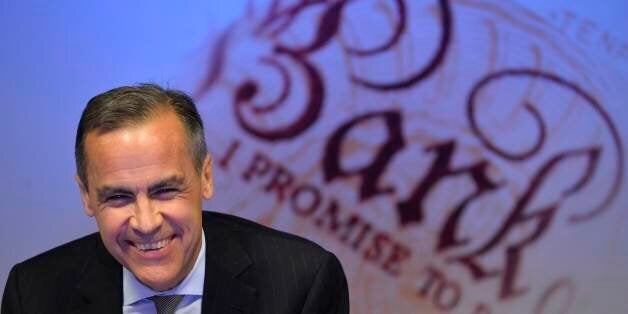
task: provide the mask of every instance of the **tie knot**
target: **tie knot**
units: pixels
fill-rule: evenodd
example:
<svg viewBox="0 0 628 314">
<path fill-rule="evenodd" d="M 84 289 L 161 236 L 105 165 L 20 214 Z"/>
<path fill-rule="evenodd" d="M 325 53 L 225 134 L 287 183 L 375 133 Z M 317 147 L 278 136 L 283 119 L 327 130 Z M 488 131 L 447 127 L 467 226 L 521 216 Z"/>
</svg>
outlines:
<svg viewBox="0 0 628 314">
<path fill-rule="evenodd" d="M 161 296 L 157 295 L 155 296 L 147 298 L 154 302 L 158 314 L 174 314 L 178 304 L 179 304 L 183 297 L 183 295 L 165 295 Z"/>
</svg>

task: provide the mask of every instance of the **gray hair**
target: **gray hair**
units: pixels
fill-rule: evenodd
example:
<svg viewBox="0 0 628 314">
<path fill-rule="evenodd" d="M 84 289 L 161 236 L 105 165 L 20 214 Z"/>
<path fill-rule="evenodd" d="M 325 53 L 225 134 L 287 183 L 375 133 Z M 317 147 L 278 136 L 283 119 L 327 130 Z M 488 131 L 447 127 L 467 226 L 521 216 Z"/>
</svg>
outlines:
<svg viewBox="0 0 628 314">
<path fill-rule="evenodd" d="M 75 157 L 78 176 L 86 190 L 88 189 L 87 182 L 87 160 L 85 152 L 85 139 L 88 133 L 95 131 L 103 133 L 138 124 L 145 122 L 164 109 L 171 109 L 181 121 L 187 134 L 189 152 L 193 159 L 197 172 L 201 173 L 204 160 L 207 155 L 207 151 L 204 134 L 204 129 L 202 120 L 191 97 L 178 90 L 165 89 L 155 84 L 141 84 L 134 86 L 122 86 L 97 95 L 90 100 L 84 110 L 78 125 L 75 144 Z"/>
</svg>

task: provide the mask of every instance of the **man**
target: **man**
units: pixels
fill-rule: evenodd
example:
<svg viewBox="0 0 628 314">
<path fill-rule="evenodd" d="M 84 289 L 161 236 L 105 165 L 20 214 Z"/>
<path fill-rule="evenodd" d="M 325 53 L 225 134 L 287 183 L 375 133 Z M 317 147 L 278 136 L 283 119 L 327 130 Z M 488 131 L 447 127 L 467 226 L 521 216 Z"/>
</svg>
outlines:
<svg viewBox="0 0 628 314">
<path fill-rule="evenodd" d="M 202 200 L 213 196 L 211 159 L 206 150 L 202 121 L 191 99 L 181 92 L 163 89 L 155 84 L 117 88 L 92 98 L 83 112 L 77 131 L 75 149 L 78 183 L 86 214 L 95 218 L 99 232 L 65 244 L 14 266 L 9 275 L 2 302 L 2 313 L 233 313 L 348 313 L 348 288 L 342 268 L 336 257 L 310 241 L 284 233 L 230 215 L 201 211 Z"/>
</svg>

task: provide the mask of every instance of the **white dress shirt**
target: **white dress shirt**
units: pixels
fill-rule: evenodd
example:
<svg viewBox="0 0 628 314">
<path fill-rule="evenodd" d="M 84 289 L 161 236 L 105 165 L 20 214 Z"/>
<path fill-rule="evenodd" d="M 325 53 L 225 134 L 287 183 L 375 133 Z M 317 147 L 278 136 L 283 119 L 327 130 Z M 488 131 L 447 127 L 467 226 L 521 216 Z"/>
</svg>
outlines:
<svg viewBox="0 0 628 314">
<path fill-rule="evenodd" d="M 169 290 L 161 292 L 155 291 L 141 283 L 129 270 L 123 267 L 123 303 L 122 314 L 156 314 L 155 304 L 146 298 L 156 295 L 184 295 L 175 312 L 177 314 L 197 314 L 201 313 L 205 266 L 205 238 L 203 232 L 200 252 L 191 271 L 179 285 Z"/>
</svg>

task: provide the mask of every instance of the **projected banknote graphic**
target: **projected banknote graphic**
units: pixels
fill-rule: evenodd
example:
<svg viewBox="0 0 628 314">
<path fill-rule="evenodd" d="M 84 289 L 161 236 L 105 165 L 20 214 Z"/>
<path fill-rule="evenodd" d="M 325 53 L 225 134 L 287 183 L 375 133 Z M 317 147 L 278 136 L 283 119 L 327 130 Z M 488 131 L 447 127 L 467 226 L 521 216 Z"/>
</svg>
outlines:
<svg viewBox="0 0 628 314">
<path fill-rule="evenodd" d="M 501 1 L 357 1 L 306 1 L 249 1 L 244 15 L 216 36 L 196 96 L 200 103 L 222 113 L 220 122 L 208 122 L 208 133 L 222 135 L 210 144 L 221 177 L 232 177 L 219 183 L 231 194 L 221 200 L 236 213 L 327 243 L 341 258 L 348 274 L 355 313 L 413 313 L 417 312 L 486 313 L 570 313 L 576 311 L 577 301 L 588 291 L 581 273 L 587 271 L 587 261 L 567 261 L 563 254 L 580 256 L 578 242 L 589 236 L 598 220 L 618 214 L 623 201 L 625 155 L 619 123 L 607 108 L 616 106 L 617 96 L 608 92 L 614 74 L 603 70 L 564 33 L 515 4 Z M 603 230 L 609 240 L 613 231 Z"/>
</svg>

